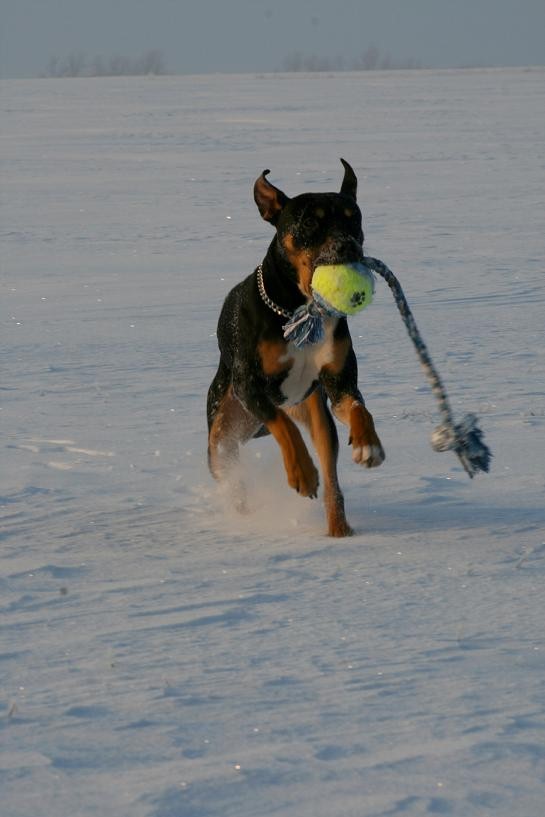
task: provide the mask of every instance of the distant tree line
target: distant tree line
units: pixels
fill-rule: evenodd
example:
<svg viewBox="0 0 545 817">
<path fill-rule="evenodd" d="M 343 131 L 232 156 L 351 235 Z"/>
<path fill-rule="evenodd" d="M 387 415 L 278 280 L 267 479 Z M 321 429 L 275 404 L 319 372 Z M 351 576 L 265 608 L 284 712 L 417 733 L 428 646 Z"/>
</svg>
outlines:
<svg viewBox="0 0 545 817">
<path fill-rule="evenodd" d="M 117 55 L 106 57 L 98 55 L 90 59 L 82 52 L 73 52 L 61 58 L 55 56 L 50 58 L 42 77 L 90 77 L 113 76 L 146 75 L 161 75 L 167 73 L 163 56 L 159 50 L 150 50 L 136 57 Z"/>
<path fill-rule="evenodd" d="M 355 58 L 350 59 L 340 56 L 332 58 L 314 55 L 305 55 L 299 52 L 293 52 L 284 59 L 283 70 L 287 72 L 321 72 L 344 71 L 361 71 L 407 69 L 415 69 L 422 68 L 422 64 L 414 59 L 397 60 L 388 55 L 382 55 L 377 47 L 369 46 L 362 54 Z"/>
<path fill-rule="evenodd" d="M 107 57 L 99 55 L 89 59 L 84 52 L 73 52 L 64 57 L 54 56 L 50 58 L 42 77 L 96 77 L 142 75 L 165 75 L 167 70 L 162 52 L 153 48 L 136 57 L 114 55 Z M 288 72 L 315 72 L 362 71 L 404 69 L 417 69 L 422 67 L 421 63 L 414 59 L 399 60 L 383 54 L 374 46 L 370 46 L 357 57 L 349 59 L 343 56 L 331 57 L 304 54 L 300 52 L 293 52 L 283 59 L 282 70 Z"/>
</svg>

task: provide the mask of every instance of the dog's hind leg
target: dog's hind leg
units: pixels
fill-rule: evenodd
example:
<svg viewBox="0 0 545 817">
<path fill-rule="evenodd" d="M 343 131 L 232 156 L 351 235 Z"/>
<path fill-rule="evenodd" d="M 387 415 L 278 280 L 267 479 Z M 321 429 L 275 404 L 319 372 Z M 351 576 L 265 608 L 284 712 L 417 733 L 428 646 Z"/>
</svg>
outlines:
<svg viewBox="0 0 545 817">
<path fill-rule="evenodd" d="M 208 396 L 208 423 L 209 427 L 208 446 L 208 462 L 210 471 L 214 478 L 223 484 L 229 482 L 234 467 L 239 461 L 239 445 L 253 436 L 260 423 L 248 413 L 234 394 L 230 382 L 225 379 L 229 374 L 221 365 L 211 385 Z M 245 490 L 242 480 L 237 481 L 230 486 L 236 508 L 242 512 L 246 509 Z"/>
<path fill-rule="evenodd" d="M 352 530 L 345 517 L 344 498 L 338 481 L 337 470 L 337 461 L 339 448 L 337 430 L 322 389 L 318 388 L 302 403 L 288 410 L 291 417 L 303 423 L 309 430 L 320 462 L 324 487 L 324 500 L 328 529 L 328 535 L 334 537 L 342 537 L 352 535 Z"/>
</svg>

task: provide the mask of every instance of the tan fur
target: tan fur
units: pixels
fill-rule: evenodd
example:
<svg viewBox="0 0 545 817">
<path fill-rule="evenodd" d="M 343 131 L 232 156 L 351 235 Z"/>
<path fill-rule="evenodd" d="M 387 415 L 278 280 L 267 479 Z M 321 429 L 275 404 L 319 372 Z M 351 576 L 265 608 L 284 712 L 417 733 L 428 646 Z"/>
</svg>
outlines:
<svg viewBox="0 0 545 817">
<path fill-rule="evenodd" d="M 296 248 L 293 238 L 289 233 L 283 238 L 283 244 L 288 260 L 296 270 L 297 274 L 299 288 L 305 296 L 311 297 L 312 291 L 311 284 L 314 267 L 314 258 L 318 255 L 316 251 L 312 252 L 309 250 Z"/>
<path fill-rule="evenodd" d="M 280 446 L 289 485 L 304 496 L 315 497 L 317 493 L 319 481 L 318 473 L 313 463 L 299 430 L 285 412 L 279 409 L 274 419 L 266 423 L 267 428 Z"/>
<path fill-rule="evenodd" d="M 336 463 L 337 455 L 336 444 L 332 436 L 327 417 L 325 399 L 320 390 L 316 390 L 302 403 L 288 410 L 291 417 L 301 422 L 308 428 L 321 465 L 321 471 L 324 484 L 324 498 L 329 536 L 342 537 L 351 535 L 352 531 L 345 517 L 344 501 L 338 480 Z"/>
<path fill-rule="evenodd" d="M 354 401 L 352 397 L 346 397 L 332 407 L 334 415 L 349 428 L 349 442 L 352 446 L 354 462 L 370 467 L 375 467 L 381 464 L 385 457 L 383 448 L 375 429 L 373 418 L 362 402 Z"/>
<path fill-rule="evenodd" d="M 282 341 L 261 341 L 258 346 L 258 354 L 260 358 L 263 372 L 267 375 L 277 375 L 287 371 L 293 366 L 293 358 L 286 358 L 287 343 Z"/>
</svg>

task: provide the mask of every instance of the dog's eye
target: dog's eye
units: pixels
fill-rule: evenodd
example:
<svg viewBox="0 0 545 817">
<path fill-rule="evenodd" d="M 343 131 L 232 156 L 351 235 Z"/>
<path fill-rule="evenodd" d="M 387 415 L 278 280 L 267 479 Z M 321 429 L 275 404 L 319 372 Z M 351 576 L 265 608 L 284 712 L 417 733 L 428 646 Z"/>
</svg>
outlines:
<svg viewBox="0 0 545 817">
<path fill-rule="evenodd" d="M 356 231 L 360 234 L 361 232 L 362 219 L 361 214 L 358 208 L 353 209 L 348 207 L 344 209 L 343 213 L 349 225 L 350 229 Z"/>
<path fill-rule="evenodd" d="M 304 219 L 303 224 L 303 229 L 305 233 L 313 233 L 317 231 L 319 227 L 319 223 L 317 219 L 313 216 L 309 216 Z"/>
<path fill-rule="evenodd" d="M 350 222 L 353 223 L 361 223 L 361 217 L 359 209 L 353 209 L 348 207 L 343 210 L 344 217 Z"/>
</svg>

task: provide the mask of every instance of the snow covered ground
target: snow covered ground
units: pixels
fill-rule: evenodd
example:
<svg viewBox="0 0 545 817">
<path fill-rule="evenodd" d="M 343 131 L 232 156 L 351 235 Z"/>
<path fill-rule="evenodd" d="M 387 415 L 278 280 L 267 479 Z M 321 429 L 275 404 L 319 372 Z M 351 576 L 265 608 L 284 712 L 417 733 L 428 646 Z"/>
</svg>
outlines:
<svg viewBox="0 0 545 817">
<path fill-rule="evenodd" d="M 541 817 L 545 800 L 545 111 L 545 70 L 498 70 L 321 75 L 7 81 L 0 86 L 2 167 L 2 311 L 0 611 L 0 811 L 4 817 L 363 817 L 426 815 Z M 435 454 L 428 444 L 437 409 L 386 285 L 379 281 L 375 304 L 350 323 L 359 359 L 361 384 L 387 452 L 385 466 L 370 473 L 353 466 L 347 445 L 341 447 L 341 478 L 355 537 L 338 541 L 324 537 L 321 501 L 303 500 L 287 488 L 278 453 L 268 438 L 248 445 L 243 458 L 252 486 L 253 515 L 237 518 L 206 474 L 204 399 L 217 362 L 215 324 L 225 292 L 260 261 L 272 235 L 251 201 L 252 182 L 265 167 L 287 193 L 339 188 L 342 155 L 359 173 L 368 252 L 382 258 L 399 276 L 458 415 L 476 411 L 494 453 L 491 474 L 469 481 L 453 454 Z"/>
</svg>

